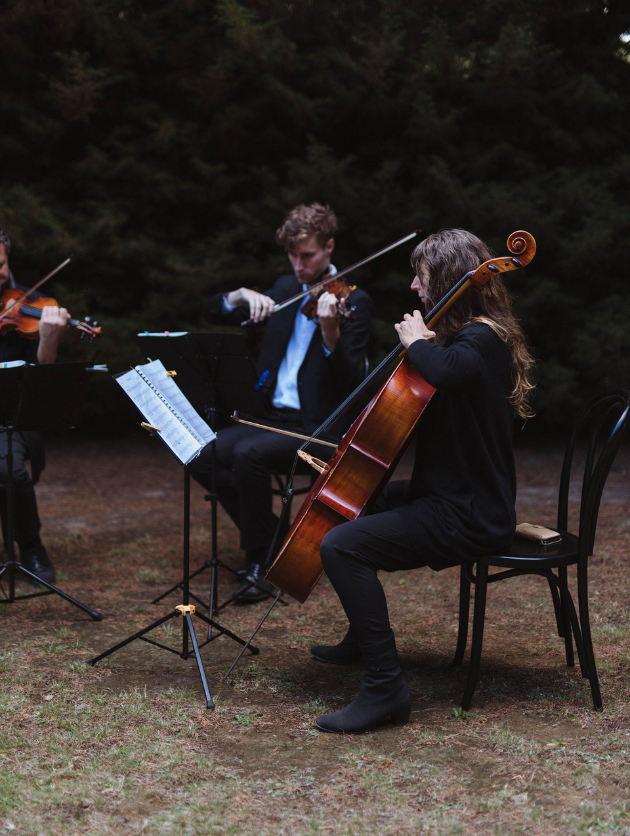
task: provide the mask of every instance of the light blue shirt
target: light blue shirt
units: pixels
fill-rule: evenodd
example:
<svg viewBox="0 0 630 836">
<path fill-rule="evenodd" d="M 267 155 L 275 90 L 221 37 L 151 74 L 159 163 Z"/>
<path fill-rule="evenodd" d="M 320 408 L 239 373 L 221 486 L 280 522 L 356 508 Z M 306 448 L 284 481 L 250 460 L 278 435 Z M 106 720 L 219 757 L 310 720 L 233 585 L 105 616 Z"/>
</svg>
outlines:
<svg viewBox="0 0 630 836">
<path fill-rule="evenodd" d="M 300 410 L 301 406 L 298 391 L 298 372 L 304 360 L 314 333 L 318 326 L 316 319 L 310 320 L 299 309 L 296 315 L 293 331 L 284 357 L 278 371 L 277 381 L 272 403 L 275 408 L 287 407 Z M 331 264 L 330 274 L 334 275 L 338 270 Z M 322 348 L 327 357 L 331 353 L 323 344 Z M 306 290 L 308 285 L 303 284 L 301 289 Z"/>
<path fill-rule="evenodd" d="M 278 371 L 277 382 L 272 403 L 277 408 L 288 407 L 300 410 L 300 403 L 298 391 L 298 372 L 304 360 L 313 335 L 317 328 L 316 320 L 309 320 L 299 309 L 296 315 L 294 326 L 285 354 Z M 307 289 L 305 284 L 302 289 Z"/>
<path fill-rule="evenodd" d="M 310 320 L 302 314 L 301 307 L 296 314 L 294 326 L 285 354 L 278 371 L 277 381 L 272 401 L 273 406 L 277 408 L 291 408 L 299 410 L 301 408 L 298 390 L 298 372 L 305 358 L 312 338 L 318 326 L 316 319 Z M 223 303 L 224 311 L 229 311 L 235 308 L 229 305 L 224 298 Z M 335 267 L 331 265 L 330 275 L 334 275 L 337 271 Z M 322 344 L 325 355 L 329 356 L 331 352 Z M 306 290 L 308 285 L 303 284 L 301 289 Z"/>
</svg>

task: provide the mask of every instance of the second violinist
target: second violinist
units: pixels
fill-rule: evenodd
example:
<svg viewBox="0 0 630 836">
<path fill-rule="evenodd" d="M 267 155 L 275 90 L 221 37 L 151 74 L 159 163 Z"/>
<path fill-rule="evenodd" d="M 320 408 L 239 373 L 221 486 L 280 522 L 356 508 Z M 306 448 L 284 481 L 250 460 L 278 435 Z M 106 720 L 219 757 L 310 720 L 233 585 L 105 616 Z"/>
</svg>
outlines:
<svg viewBox="0 0 630 836">
<path fill-rule="evenodd" d="M 337 297 L 325 292 L 318 298 L 316 319 L 309 319 L 300 311 L 306 301 L 302 299 L 271 315 L 274 305 L 288 300 L 318 280 L 329 267 L 331 275 L 337 272 L 331 262 L 338 222 L 331 207 L 315 204 L 294 207 L 277 231 L 276 240 L 286 251 L 294 273 L 278 278 L 270 292 L 262 293 L 246 288 L 215 296 L 205 305 L 204 314 L 210 322 L 237 324 L 249 319 L 258 324 L 267 322 L 258 364 L 258 371 L 275 413 L 269 420 L 288 429 L 308 434 L 320 425 L 352 390 L 357 381 L 368 342 L 372 301 L 360 288 L 352 291 L 346 302 L 353 307 L 353 321 L 339 315 Z M 290 471 L 301 440 L 245 425 L 236 425 L 219 431 L 216 445 L 217 463 L 217 491 L 220 502 L 240 530 L 241 548 L 245 550 L 246 576 L 238 598 L 243 603 L 260 600 L 266 594 L 249 582 L 260 583 L 264 575 L 264 564 L 277 524 L 272 508 L 271 473 Z M 191 465 L 192 474 L 206 489 L 211 490 L 212 454 L 207 447 Z M 321 460 L 329 457 L 331 448 L 319 446 L 314 452 Z"/>
</svg>

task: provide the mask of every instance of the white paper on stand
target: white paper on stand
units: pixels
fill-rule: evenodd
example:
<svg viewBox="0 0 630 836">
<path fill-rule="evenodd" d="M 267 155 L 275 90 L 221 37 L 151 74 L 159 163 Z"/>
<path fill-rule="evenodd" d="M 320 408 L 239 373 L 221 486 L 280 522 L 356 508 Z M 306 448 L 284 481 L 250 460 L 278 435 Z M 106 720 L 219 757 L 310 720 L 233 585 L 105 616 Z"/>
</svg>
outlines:
<svg viewBox="0 0 630 836">
<path fill-rule="evenodd" d="M 160 360 L 142 366 L 136 366 L 133 370 L 116 376 L 116 380 L 138 408 L 148 423 L 160 429 L 159 435 L 183 464 L 187 464 L 195 458 L 204 447 L 217 436 L 199 416 L 173 380 L 168 375 Z"/>
</svg>

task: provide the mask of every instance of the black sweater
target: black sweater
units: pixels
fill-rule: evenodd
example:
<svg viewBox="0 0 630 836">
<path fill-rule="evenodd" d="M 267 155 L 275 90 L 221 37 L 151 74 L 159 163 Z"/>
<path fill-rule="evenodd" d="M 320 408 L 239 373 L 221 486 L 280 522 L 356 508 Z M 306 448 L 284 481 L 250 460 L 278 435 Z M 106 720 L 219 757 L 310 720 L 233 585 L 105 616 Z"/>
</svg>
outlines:
<svg viewBox="0 0 630 836">
<path fill-rule="evenodd" d="M 416 459 L 411 484 L 411 503 L 398 510 L 411 537 L 429 539 L 428 547 L 435 557 L 455 560 L 508 548 L 516 525 L 515 511 L 516 481 L 512 442 L 513 410 L 508 400 L 513 388 L 511 377 L 511 358 L 509 349 L 489 326 L 475 322 L 466 327 L 447 347 L 437 346 L 425 340 L 418 340 L 409 347 L 407 354 L 415 369 L 437 390 L 418 426 Z"/>
</svg>

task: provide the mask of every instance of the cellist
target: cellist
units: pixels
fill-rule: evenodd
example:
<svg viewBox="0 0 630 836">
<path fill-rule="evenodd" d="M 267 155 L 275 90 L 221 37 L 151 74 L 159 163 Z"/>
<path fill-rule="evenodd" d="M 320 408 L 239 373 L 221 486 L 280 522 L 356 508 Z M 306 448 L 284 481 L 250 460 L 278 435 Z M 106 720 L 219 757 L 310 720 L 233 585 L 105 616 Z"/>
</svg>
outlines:
<svg viewBox="0 0 630 836">
<path fill-rule="evenodd" d="M 376 572 L 380 570 L 391 572 L 427 566 L 437 571 L 509 547 L 514 530 L 516 485 L 512 440 L 513 414 L 525 419 L 533 414 L 528 401 L 533 386 L 528 375 L 533 362 L 522 329 L 511 310 L 510 298 L 499 274 L 482 286 L 474 286 L 451 306 L 432 332 L 417 309 L 394 326 L 412 364 L 436 391 L 418 426 L 416 459 L 411 481 L 390 483 L 369 514 L 331 529 L 321 543 L 321 559 L 326 572 L 343 605 L 350 626 L 345 637 L 337 646 L 312 648 L 311 652 L 317 660 L 342 665 L 362 660 L 366 670 L 357 698 L 341 711 L 318 718 L 315 726 L 325 732 L 363 733 L 391 717 L 394 725 L 404 725 L 410 717 L 411 693 L 402 675 L 384 593 Z M 411 260 L 416 275 L 410 288 L 418 293 L 426 313 L 462 276 L 493 256 L 486 245 L 471 233 L 450 228 L 430 236 L 415 248 Z"/>
</svg>

